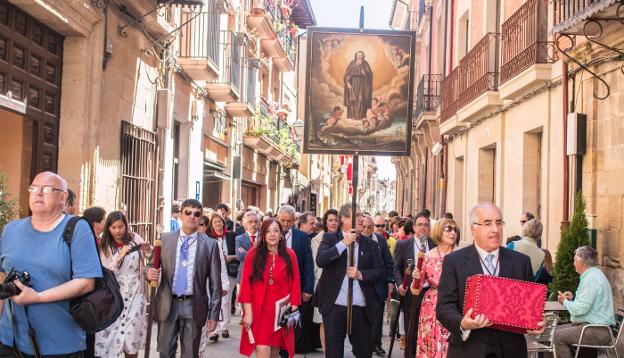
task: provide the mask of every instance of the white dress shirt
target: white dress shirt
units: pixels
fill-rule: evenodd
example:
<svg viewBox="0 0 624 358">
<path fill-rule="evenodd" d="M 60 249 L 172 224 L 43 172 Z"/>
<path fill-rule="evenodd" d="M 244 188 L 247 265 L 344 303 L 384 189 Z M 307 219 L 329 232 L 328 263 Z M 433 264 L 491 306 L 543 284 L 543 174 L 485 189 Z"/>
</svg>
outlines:
<svg viewBox="0 0 624 358">
<path fill-rule="evenodd" d="M 480 258 L 480 263 L 484 274 L 498 276 L 500 271 L 499 248 L 491 252 L 487 252 L 475 244 L 475 248 L 476 248 Z M 487 263 L 486 258 L 489 254 L 493 254 L 494 256 L 492 263 L 495 269 L 494 272 L 489 272 L 486 263 Z"/>
<path fill-rule="evenodd" d="M 287 242 L 287 247 L 292 249 L 292 239 L 293 233 L 292 226 L 285 234 L 286 244 Z"/>
<path fill-rule="evenodd" d="M 418 257 L 418 253 L 421 249 L 422 244 L 421 241 L 414 236 L 412 239 L 414 242 L 414 262 L 417 263 Z M 425 254 L 429 252 L 430 250 L 428 243 L 428 240 L 425 239 L 424 244 L 424 252 Z M 429 283 L 428 280 L 424 280 L 422 287 L 423 288 L 429 287 Z"/>
<path fill-rule="evenodd" d="M 359 280 L 355 279 L 353 281 L 352 300 L 352 304 L 356 306 L 365 307 L 366 305 L 365 298 L 359 284 Z M 339 294 L 335 303 L 337 305 L 343 306 L 347 306 L 348 286 L 348 278 L 346 273 L 341 285 Z M 341 241 L 339 241 L 335 246 L 341 256 L 346 249 L 348 254 L 350 248 Z M 354 266 L 357 267 L 359 259 L 359 246 L 356 240 L 355 245 L 354 258 Z M 349 263 L 347 259 L 347 267 L 349 267 Z M 343 232 L 343 236 L 347 234 Z"/>
</svg>

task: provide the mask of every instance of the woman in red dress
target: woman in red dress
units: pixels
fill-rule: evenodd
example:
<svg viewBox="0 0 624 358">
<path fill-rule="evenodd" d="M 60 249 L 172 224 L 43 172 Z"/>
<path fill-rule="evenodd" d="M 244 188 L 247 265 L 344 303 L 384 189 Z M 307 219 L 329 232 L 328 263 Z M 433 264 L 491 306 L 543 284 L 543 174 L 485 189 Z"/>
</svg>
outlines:
<svg viewBox="0 0 624 358">
<path fill-rule="evenodd" d="M 287 350 L 290 357 L 294 357 L 294 329 L 279 328 L 275 331 L 275 324 L 276 302 L 289 295 L 291 308 L 294 312 L 301 303 L 301 294 L 299 270 L 295 253 L 287 247 L 286 242 L 282 234 L 282 227 L 274 218 L 263 221 L 260 230 L 260 236 L 261 240 L 258 245 L 250 250 L 244 263 L 238 300 L 243 304 L 243 327 L 241 336 L 240 353 L 249 357 L 255 351 L 257 358 L 272 357 L 278 357 L 280 349 Z"/>
</svg>

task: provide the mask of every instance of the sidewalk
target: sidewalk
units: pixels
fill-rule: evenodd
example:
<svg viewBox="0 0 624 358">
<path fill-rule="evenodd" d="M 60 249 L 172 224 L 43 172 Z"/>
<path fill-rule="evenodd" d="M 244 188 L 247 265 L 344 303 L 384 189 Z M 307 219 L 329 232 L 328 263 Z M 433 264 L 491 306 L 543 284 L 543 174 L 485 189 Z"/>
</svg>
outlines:
<svg viewBox="0 0 624 358">
<path fill-rule="evenodd" d="M 229 330 L 230 338 L 226 339 L 220 337 L 218 342 L 209 344 L 208 349 L 203 355 L 200 355 L 201 358 L 212 357 L 218 357 L 222 358 L 240 356 L 239 351 L 239 346 L 241 331 L 241 327 L 238 323 L 240 320 L 240 314 L 233 316 Z M 154 323 L 150 349 L 150 358 L 155 358 L 159 357 L 156 347 L 157 327 Z M 387 352 L 389 347 L 389 338 L 387 337 L 389 330 L 389 325 L 384 322 L 384 328 L 383 347 Z M 403 352 L 399 347 L 399 341 L 396 341 L 393 350 L 392 358 L 403 358 Z M 298 354 L 294 357 L 315 357 L 320 358 L 324 357 L 323 352 L 319 350 L 318 352 L 305 354 Z M 345 357 L 353 357 L 350 345 L 347 338 L 345 342 Z M 141 351 L 138 357 L 143 358 L 145 352 Z M 179 349 L 178 354 L 179 357 Z"/>
</svg>

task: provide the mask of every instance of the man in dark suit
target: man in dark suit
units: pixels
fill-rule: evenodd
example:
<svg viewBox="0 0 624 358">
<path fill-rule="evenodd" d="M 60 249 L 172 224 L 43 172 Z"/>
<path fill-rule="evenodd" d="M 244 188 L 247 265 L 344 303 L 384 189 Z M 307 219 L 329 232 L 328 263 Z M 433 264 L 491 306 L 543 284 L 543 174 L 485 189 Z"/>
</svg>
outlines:
<svg viewBox="0 0 624 358">
<path fill-rule="evenodd" d="M 282 205 L 277 212 L 277 219 L 281 224 L 288 247 L 292 249 L 296 255 L 299 267 L 302 292 L 302 303 L 300 307 L 302 322 L 307 323 L 295 328 L 295 350 L 298 354 L 314 350 L 314 342 L 310 336 L 312 329 L 311 325 L 312 321 L 313 310 L 311 304 L 311 300 L 314 290 L 314 264 L 312 256 L 311 242 L 307 234 L 295 228 L 295 209 L 289 205 Z"/>
<path fill-rule="evenodd" d="M 474 274 L 486 274 L 529 281 L 533 281 L 531 264 L 528 256 L 501 246 L 503 224 L 501 210 L 492 203 L 480 203 L 472 209 L 469 216 L 471 233 L 474 239 L 474 245 L 456 251 L 444 258 L 442 272 L 438 288 L 439 292 L 436 314 L 438 320 L 451 334 L 448 340 L 449 344 L 448 357 L 495 357 L 502 358 L 527 357 L 527 348 L 524 335 L 486 328 L 492 325 L 485 314 L 480 314 L 471 319 L 472 309 L 463 314 L 466 279 Z M 541 322 L 541 330 L 528 333 L 537 334 L 542 332 L 545 322 Z"/>
<path fill-rule="evenodd" d="M 397 241 L 394 254 L 394 279 L 398 286 L 397 290 L 404 302 L 402 308 L 405 332 L 405 337 L 402 337 L 402 343 L 405 342 L 406 356 L 410 357 L 415 356 L 418 330 L 418 322 L 420 314 L 420 308 L 425 294 L 429 288 L 426 283 L 415 300 L 409 289 L 410 280 L 406 288 L 402 286 L 405 271 L 408 267 L 408 260 L 412 260 L 415 265 L 417 261 L 417 253 L 421 250 L 426 253 L 437 245 L 429 238 L 430 232 L 430 221 L 425 213 L 418 213 L 414 221 L 408 220 L 403 227 L 404 235 L 413 236 L 406 240 Z M 415 305 L 414 319 L 411 332 L 408 332 L 409 328 L 409 324 L 413 301 Z"/>
<path fill-rule="evenodd" d="M 385 270 L 385 280 L 379 280 L 375 282 L 375 286 L 380 302 L 380 309 L 371 327 L 371 331 L 373 346 L 373 351 L 377 356 L 385 357 L 386 353 L 382 346 L 381 340 L 382 336 L 383 317 L 384 305 L 386 300 L 393 290 L 394 286 L 394 281 L 393 270 L 394 262 L 389 250 L 386 240 L 379 234 L 375 230 L 373 218 L 369 216 L 364 216 L 363 220 L 362 235 L 371 238 L 378 245 L 384 266 Z"/>
<path fill-rule="evenodd" d="M 158 349 L 161 358 L 167 358 L 176 356 L 178 334 L 181 342 L 181 357 L 189 358 L 198 356 L 202 327 L 206 324 L 209 332 L 213 332 L 220 317 L 222 291 L 220 250 L 216 241 L 197 231 L 202 214 L 202 204 L 194 199 L 187 199 L 181 205 L 182 226 L 178 231 L 165 233 L 161 237 L 161 265 L 159 269 L 148 267 L 147 278 L 151 281 L 160 281 L 153 305 L 153 318 L 159 323 L 158 336 Z"/>
<path fill-rule="evenodd" d="M 256 243 L 258 236 L 259 217 L 254 211 L 247 211 L 243 218 L 243 225 L 245 229 L 245 232 L 235 237 L 235 248 L 237 259 L 240 263 L 237 278 L 237 282 L 239 285 L 246 256 L 248 252 Z"/>
<path fill-rule="evenodd" d="M 324 270 L 318 283 L 314 302 L 322 315 L 325 329 L 325 357 L 330 358 L 344 357 L 344 341 L 346 334 L 347 295 L 349 279 L 353 279 L 352 310 L 352 333 L 349 337 L 356 358 L 368 358 L 372 356 L 372 349 L 371 326 L 381 307 L 379 295 L 375 289 L 375 282 L 385 280 L 385 272 L 380 252 L 379 247 L 372 239 L 362 235 L 357 235 L 351 224 L 351 204 L 344 204 L 339 210 L 340 228 L 337 233 L 325 233 L 319 247 L 315 263 Z M 355 243 L 355 266 L 348 267 L 348 254 L 351 243 Z M 356 229 L 361 231 L 362 225 L 362 218 L 358 208 L 356 214 Z"/>
</svg>

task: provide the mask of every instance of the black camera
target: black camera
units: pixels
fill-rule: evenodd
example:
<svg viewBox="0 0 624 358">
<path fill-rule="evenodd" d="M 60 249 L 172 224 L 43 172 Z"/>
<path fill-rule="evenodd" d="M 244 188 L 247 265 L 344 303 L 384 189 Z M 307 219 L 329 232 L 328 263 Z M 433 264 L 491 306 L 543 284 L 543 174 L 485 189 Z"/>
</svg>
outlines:
<svg viewBox="0 0 624 358">
<path fill-rule="evenodd" d="M 12 281 L 18 280 L 24 285 L 28 287 L 32 287 L 31 280 L 29 273 L 25 271 L 20 272 L 13 268 L 8 274 L 4 282 L 0 286 L 0 299 L 5 299 L 15 295 L 19 295 L 21 291 Z"/>
</svg>

